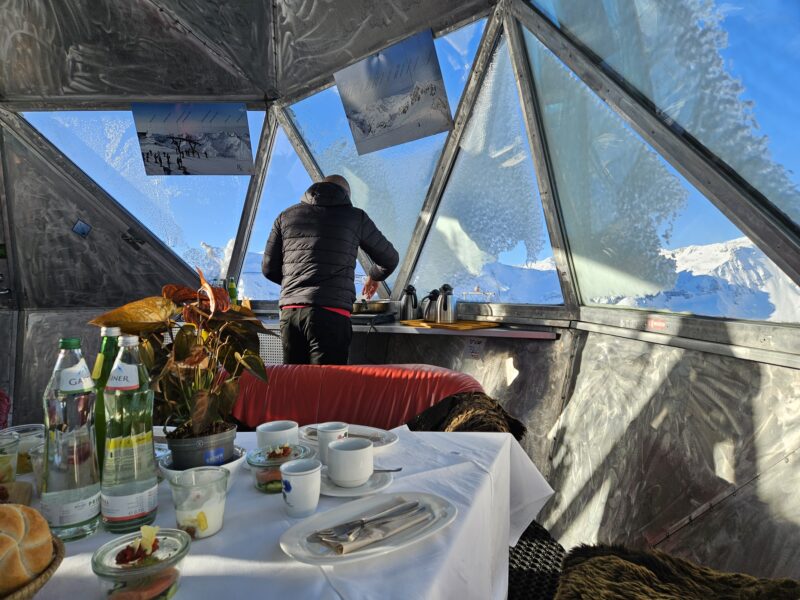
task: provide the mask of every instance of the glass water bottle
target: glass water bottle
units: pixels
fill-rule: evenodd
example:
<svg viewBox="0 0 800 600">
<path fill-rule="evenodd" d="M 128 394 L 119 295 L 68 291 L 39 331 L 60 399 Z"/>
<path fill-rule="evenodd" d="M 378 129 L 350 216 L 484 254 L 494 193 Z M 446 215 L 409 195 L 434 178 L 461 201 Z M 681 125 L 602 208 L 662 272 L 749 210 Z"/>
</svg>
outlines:
<svg viewBox="0 0 800 600">
<path fill-rule="evenodd" d="M 140 359 L 137 336 L 124 335 L 119 338 L 120 347 L 109 376 L 104 393 L 106 420 L 105 453 L 101 493 L 102 518 L 105 528 L 116 533 L 135 531 L 142 525 L 149 525 L 155 520 L 157 509 L 157 482 L 152 429 L 153 393 L 149 386 L 148 374 Z"/>
<path fill-rule="evenodd" d="M 81 352 L 79 338 L 61 338 L 59 342 L 60 350 L 54 370 L 44 395 L 45 449 L 41 509 L 53 533 L 65 541 L 82 538 L 95 532 L 98 526 L 100 509 L 100 482 L 95 442 L 94 419 L 95 388 L 90 372 Z"/>
</svg>

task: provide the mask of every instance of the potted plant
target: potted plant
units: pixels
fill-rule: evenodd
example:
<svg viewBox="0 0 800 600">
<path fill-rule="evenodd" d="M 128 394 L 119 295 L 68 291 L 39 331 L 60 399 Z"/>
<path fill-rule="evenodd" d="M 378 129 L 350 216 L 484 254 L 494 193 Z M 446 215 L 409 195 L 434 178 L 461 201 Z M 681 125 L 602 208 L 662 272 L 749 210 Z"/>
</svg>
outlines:
<svg viewBox="0 0 800 600">
<path fill-rule="evenodd" d="M 198 268 L 201 286 L 197 289 L 171 284 L 163 287 L 161 296 L 143 298 L 108 312 L 90 321 L 91 325 L 121 328 L 123 333 L 137 335 L 141 338 L 140 355 L 151 377 L 151 385 L 155 394 L 154 416 L 157 423 L 176 427 L 165 434 L 172 454 L 174 468 L 181 469 L 209 464 L 223 464 L 233 457 L 236 428 L 231 415 L 239 391 L 239 378 L 245 369 L 266 382 L 267 377 L 265 368 L 259 354 L 259 333 L 272 334 L 249 309 L 232 304 L 226 289 L 211 286 Z"/>
</svg>

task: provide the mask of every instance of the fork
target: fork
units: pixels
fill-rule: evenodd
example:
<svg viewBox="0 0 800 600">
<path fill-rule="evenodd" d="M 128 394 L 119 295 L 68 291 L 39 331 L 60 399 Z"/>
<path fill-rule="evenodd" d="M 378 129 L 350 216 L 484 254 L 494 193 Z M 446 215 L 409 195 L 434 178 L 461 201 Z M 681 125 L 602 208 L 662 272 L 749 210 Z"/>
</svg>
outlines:
<svg viewBox="0 0 800 600">
<path fill-rule="evenodd" d="M 357 524 L 353 526 L 350 530 L 338 535 L 323 535 L 317 537 L 326 542 L 344 543 L 354 541 L 360 534 L 367 525 L 371 526 L 382 525 L 398 519 L 407 519 L 427 510 L 427 506 L 419 506 L 407 512 L 397 515 L 389 516 Z"/>
<path fill-rule="evenodd" d="M 413 501 L 396 506 L 369 517 L 358 519 L 336 525 L 330 528 L 322 529 L 312 533 L 309 537 L 316 538 L 340 536 L 349 532 L 355 527 L 360 527 L 373 522 L 405 515 L 405 514 L 415 510 L 420 506 L 418 501 Z"/>
</svg>

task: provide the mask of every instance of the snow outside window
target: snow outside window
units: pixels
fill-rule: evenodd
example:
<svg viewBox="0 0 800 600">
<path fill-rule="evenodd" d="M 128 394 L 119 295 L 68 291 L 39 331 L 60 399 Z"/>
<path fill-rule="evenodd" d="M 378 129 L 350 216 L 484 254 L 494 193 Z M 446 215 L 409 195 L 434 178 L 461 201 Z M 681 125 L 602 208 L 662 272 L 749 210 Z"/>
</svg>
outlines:
<svg viewBox="0 0 800 600">
<path fill-rule="evenodd" d="M 453 286 L 456 298 L 461 301 L 545 304 L 563 304 L 563 299 L 553 259 L 512 67 L 506 41 L 502 39 L 495 51 L 461 143 L 457 159 L 411 281 L 423 293 L 447 283 Z"/>
<path fill-rule="evenodd" d="M 338 92 L 335 86 L 293 105 L 289 111 L 323 173 L 327 175 L 337 173 L 345 176 L 350 184 L 353 204 L 365 210 L 399 252 L 401 263 L 404 257 L 446 138 L 446 132 L 361 156 L 357 154 Z M 480 20 L 435 40 L 436 47 L 451 110 L 455 111 L 471 68 L 473 59 L 486 21 Z M 392 286 L 397 275 L 397 269 L 387 280 L 387 285 Z"/>
<path fill-rule="evenodd" d="M 670 166 L 526 29 L 525 39 L 543 119 L 565 226 L 583 303 L 663 310 L 718 317 L 787 322 L 800 322 L 800 289 L 708 200 Z"/>
<path fill-rule="evenodd" d="M 129 111 L 59 111 L 55 112 L 28 112 L 23 115 L 34 127 L 191 267 L 200 267 L 209 280 L 225 276 L 239 223 L 250 176 L 146 176 L 133 118 Z M 256 152 L 265 112 L 248 112 L 252 152 Z"/>
<path fill-rule="evenodd" d="M 788 216 L 800 225 L 800 154 L 796 147 L 800 134 L 800 78 L 796 75 L 800 68 L 800 4 L 795 0 L 610 0 L 587 2 L 568 0 L 533 0 L 554 22 L 580 40 L 669 116 L 740 174 Z"/>
</svg>

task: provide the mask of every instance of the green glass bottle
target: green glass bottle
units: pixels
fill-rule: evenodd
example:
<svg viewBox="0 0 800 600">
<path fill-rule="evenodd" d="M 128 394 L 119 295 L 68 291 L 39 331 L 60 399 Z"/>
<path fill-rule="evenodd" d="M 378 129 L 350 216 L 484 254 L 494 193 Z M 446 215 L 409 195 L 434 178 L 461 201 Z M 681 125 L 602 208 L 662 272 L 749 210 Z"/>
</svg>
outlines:
<svg viewBox="0 0 800 600">
<path fill-rule="evenodd" d="M 238 293 L 236 283 L 234 277 L 230 277 L 228 284 L 228 290 L 230 298 L 232 304 L 238 304 Z"/>
<path fill-rule="evenodd" d="M 118 352 L 118 339 L 121 334 L 120 327 L 102 327 L 100 334 L 102 338 L 100 352 L 97 356 L 92 373 L 96 388 L 95 417 L 95 425 L 96 447 L 98 451 L 99 468 L 101 474 L 103 465 L 106 433 L 106 425 L 105 406 L 103 394 L 115 359 Z"/>
</svg>

